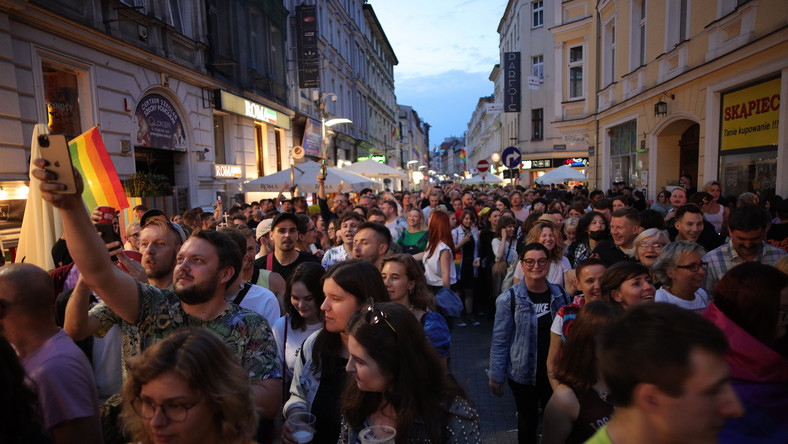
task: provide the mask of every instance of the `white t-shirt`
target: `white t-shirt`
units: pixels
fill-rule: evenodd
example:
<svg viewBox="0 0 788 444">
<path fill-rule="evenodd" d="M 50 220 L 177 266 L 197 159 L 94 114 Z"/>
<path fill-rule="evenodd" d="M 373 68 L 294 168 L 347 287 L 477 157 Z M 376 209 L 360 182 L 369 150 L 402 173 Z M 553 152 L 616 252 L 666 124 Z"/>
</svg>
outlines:
<svg viewBox="0 0 788 444">
<path fill-rule="evenodd" d="M 564 287 L 564 273 L 565 272 L 571 269 L 571 265 L 568 259 L 564 256 L 559 262 L 551 262 L 547 277 L 548 282 Z M 517 267 L 517 269 L 513 277 L 519 281 L 524 278 L 522 267 Z"/>
<path fill-rule="evenodd" d="M 303 343 L 309 335 L 318 330 L 322 327 L 322 321 L 315 324 L 307 325 L 305 330 L 294 330 L 289 323 L 289 317 L 286 315 L 279 318 L 273 325 L 273 335 L 277 345 L 279 358 L 279 362 L 284 362 L 286 368 L 284 377 L 286 381 L 291 381 L 293 377 L 293 370 L 296 363 L 300 356 L 301 348 Z M 284 331 L 287 322 L 287 344 L 284 343 Z"/>
<path fill-rule="evenodd" d="M 709 299 L 707 294 L 704 289 L 700 288 L 694 293 L 694 300 L 688 301 L 677 297 L 664 288 L 661 288 L 656 291 L 655 298 L 655 302 L 664 302 L 673 304 L 685 309 L 701 314 L 705 310 L 709 303 Z"/>
<path fill-rule="evenodd" d="M 516 240 L 506 241 L 509 246 L 509 253 L 504 248 L 503 253 L 499 258 L 498 253 L 502 240 L 499 238 L 493 238 L 491 243 L 493 252 L 495 256 L 496 260 L 502 259 L 507 261 L 507 264 L 518 260 L 516 248 L 517 242 Z"/>
<path fill-rule="evenodd" d="M 242 300 L 240 304 L 241 307 L 255 312 L 263 316 L 268 322 L 271 327 L 281 316 L 279 303 L 274 293 L 263 287 L 249 283 L 251 287 Z M 225 300 L 232 303 L 237 293 L 230 298 Z"/>
<path fill-rule="evenodd" d="M 442 273 L 440 261 L 440 256 L 443 250 L 447 250 L 451 256 L 451 248 L 442 241 L 428 258 L 428 252 L 425 250 L 422 260 L 425 267 L 425 275 L 428 285 L 435 286 L 442 286 Z M 450 266 L 450 282 L 451 286 L 457 282 L 456 270 L 453 259 Z"/>
</svg>

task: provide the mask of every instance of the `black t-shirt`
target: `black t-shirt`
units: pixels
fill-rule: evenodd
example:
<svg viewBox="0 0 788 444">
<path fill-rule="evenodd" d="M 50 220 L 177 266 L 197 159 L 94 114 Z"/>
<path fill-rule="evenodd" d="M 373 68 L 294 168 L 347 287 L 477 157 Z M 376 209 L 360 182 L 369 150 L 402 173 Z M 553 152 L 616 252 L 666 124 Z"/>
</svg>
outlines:
<svg viewBox="0 0 788 444">
<path fill-rule="evenodd" d="M 538 322 L 537 327 L 537 381 L 547 378 L 546 361 L 550 343 L 550 329 L 552 324 L 552 320 L 550 304 L 552 297 L 550 289 L 539 293 L 529 291 L 529 296 L 534 305 L 537 315 Z"/>
<path fill-rule="evenodd" d="M 279 274 L 284 278 L 285 282 L 289 281 L 296 267 L 300 264 L 306 262 L 311 262 L 320 263 L 320 261 L 317 257 L 310 253 L 300 252 L 298 258 L 290 264 L 283 266 L 278 262 L 273 252 L 256 260 L 254 266 L 260 269 L 270 269 L 267 265 L 269 255 L 271 256 L 272 266 L 270 270 Z"/>
<path fill-rule="evenodd" d="M 312 404 L 311 411 L 316 417 L 315 428 L 316 431 L 313 444 L 324 443 L 331 444 L 335 444 L 340 433 L 341 423 L 340 398 L 347 378 L 345 367 L 347 363 L 346 358 L 338 361 L 334 371 L 325 371 L 319 382 L 319 386 Z"/>
</svg>

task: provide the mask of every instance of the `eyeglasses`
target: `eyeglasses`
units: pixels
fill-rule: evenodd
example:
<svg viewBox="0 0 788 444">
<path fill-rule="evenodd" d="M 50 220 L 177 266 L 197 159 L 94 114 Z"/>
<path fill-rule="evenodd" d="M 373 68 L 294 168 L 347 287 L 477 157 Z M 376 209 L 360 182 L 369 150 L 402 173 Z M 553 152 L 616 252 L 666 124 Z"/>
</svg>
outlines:
<svg viewBox="0 0 788 444">
<path fill-rule="evenodd" d="M 161 408 L 163 414 L 169 421 L 176 422 L 182 422 L 186 420 L 189 410 L 193 408 L 202 401 L 202 397 L 190 405 L 186 405 L 172 402 L 162 404 L 158 404 L 144 398 L 139 397 L 132 401 L 132 407 L 136 414 L 142 418 L 148 420 L 153 419 L 157 408 Z"/>
<path fill-rule="evenodd" d="M 548 262 L 549 262 L 547 258 L 543 258 L 537 259 L 528 258 L 523 260 L 527 267 L 532 268 L 537 264 L 541 267 L 547 266 Z"/>
<path fill-rule="evenodd" d="M 364 317 L 367 323 L 371 325 L 376 325 L 382 321 L 386 323 L 391 330 L 396 334 L 396 330 L 393 326 L 388 320 L 388 315 L 381 310 L 375 309 L 373 305 L 368 305 L 365 311 Z"/>
<path fill-rule="evenodd" d="M 641 248 L 643 249 L 662 250 L 665 246 L 665 244 L 661 243 L 654 243 L 642 242 L 636 245 Z"/>
<path fill-rule="evenodd" d="M 140 235 L 139 231 L 138 233 L 128 234 L 127 237 L 139 237 Z"/>
<path fill-rule="evenodd" d="M 701 263 L 696 263 L 685 265 L 676 265 L 676 268 L 686 269 L 692 272 L 696 272 L 702 267 L 705 269 L 708 265 L 708 263 L 704 262 L 699 262 Z"/>
</svg>

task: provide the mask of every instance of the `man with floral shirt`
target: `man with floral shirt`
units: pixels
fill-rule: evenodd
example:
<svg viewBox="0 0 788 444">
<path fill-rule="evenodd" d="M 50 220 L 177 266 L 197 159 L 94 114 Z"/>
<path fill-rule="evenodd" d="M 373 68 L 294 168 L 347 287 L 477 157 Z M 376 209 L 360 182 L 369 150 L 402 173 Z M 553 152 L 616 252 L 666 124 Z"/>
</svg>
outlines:
<svg viewBox="0 0 788 444">
<path fill-rule="evenodd" d="M 236 245 L 224 233 L 209 231 L 196 233 L 184 243 L 177 255 L 174 271 L 174 293 L 139 282 L 113 265 L 86 212 L 81 197 L 82 177 L 75 171 L 78 186 L 76 194 L 58 194 L 64 187 L 53 172 L 45 170 L 47 163 L 44 159 L 34 159 L 34 176 L 42 181 L 40 188 L 44 199 L 60 210 L 64 231 L 71 242 L 69 248 L 75 263 L 79 268 L 85 282 L 123 322 L 122 329 L 125 336 L 130 334 L 130 326 L 135 326 L 138 334 L 128 342 L 132 350 L 125 350 L 132 354 L 138 353 L 182 326 L 202 326 L 210 329 L 224 340 L 250 374 L 254 399 L 260 418 L 273 418 L 277 414 L 281 392 L 281 375 L 276 363 L 277 349 L 268 323 L 262 316 L 226 302 L 224 298 L 226 288 L 235 278 L 241 267 L 241 256 Z M 94 317 L 89 317 L 90 322 L 102 322 Z"/>
</svg>

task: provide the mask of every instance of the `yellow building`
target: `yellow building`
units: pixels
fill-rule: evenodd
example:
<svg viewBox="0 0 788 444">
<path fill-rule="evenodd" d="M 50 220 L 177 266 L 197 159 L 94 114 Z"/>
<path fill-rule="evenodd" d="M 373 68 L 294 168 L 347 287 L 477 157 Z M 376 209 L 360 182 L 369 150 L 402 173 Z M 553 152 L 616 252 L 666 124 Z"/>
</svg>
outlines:
<svg viewBox="0 0 788 444">
<path fill-rule="evenodd" d="M 770 194 L 788 195 L 786 111 L 779 105 L 788 90 L 788 16 L 784 0 L 573 0 L 554 3 L 559 23 L 551 28 L 556 40 L 556 77 L 564 79 L 556 92 L 562 105 L 554 123 L 569 143 L 588 144 L 590 186 L 608 190 L 614 181 L 623 181 L 646 192 L 651 199 L 664 187 L 678 184 L 680 174 L 690 174 L 694 185 L 717 179 L 722 185 L 724 195 L 737 195 L 745 191 Z"/>
</svg>

